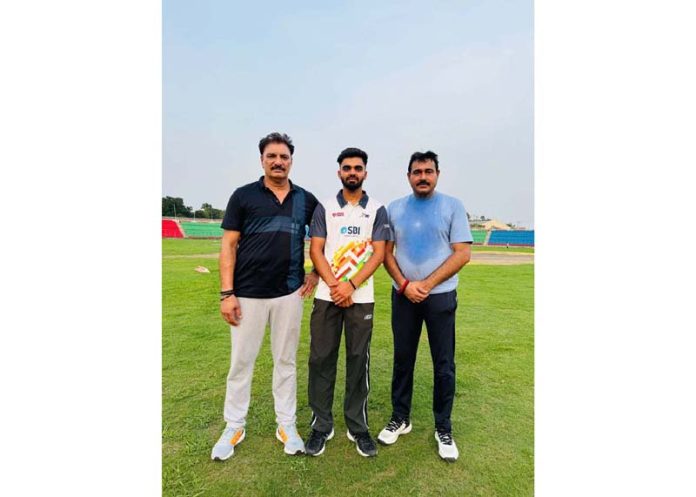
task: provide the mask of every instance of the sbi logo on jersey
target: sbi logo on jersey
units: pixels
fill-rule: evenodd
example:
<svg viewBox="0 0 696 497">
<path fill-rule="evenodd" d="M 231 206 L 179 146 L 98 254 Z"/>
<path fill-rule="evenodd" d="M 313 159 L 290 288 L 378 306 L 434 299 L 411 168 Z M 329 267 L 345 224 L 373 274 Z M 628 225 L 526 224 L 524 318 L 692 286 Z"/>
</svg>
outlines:
<svg viewBox="0 0 696 497">
<path fill-rule="evenodd" d="M 340 232 L 343 235 L 360 235 L 360 227 L 358 226 L 345 226 L 341 227 Z"/>
</svg>

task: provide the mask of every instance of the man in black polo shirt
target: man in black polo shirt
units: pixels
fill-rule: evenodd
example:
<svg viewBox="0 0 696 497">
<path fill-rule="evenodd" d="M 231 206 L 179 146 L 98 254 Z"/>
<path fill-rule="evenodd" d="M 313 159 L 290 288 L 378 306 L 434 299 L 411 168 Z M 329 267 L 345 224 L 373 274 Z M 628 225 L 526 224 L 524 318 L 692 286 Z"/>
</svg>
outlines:
<svg viewBox="0 0 696 497">
<path fill-rule="evenodd" d="M 258 181 L 238 188 L 230 198 L 222 224 L 224 231 L 220 253 L 221 313 L 231 327 L 232 350 L 224 410 L 226 428 L 213 448 L 211 456 L 212 460 L 226 460 L 234 454 L 234 447 L 245 438 L 245 422 L 250 400 L 251 382 L 255 361 L 261 346 L 266 325 L 270 324 L 273 361 L 273 390 L 277 425 L 276 436 L 284 445 L 285 454 L 304 454 L 304 444 L 296 429 L 296 371 L 295 362 L 299 339 L 303 305 L 301 298 L 311 295 L 318 281 L 316 273 L 304 274 L 304 237 L 318 200 L 310 193 L 288 180 L 294 146 L 286 134 L 272 133 L 260 140 L 259 147 L 264 175 Z"/>
</svg>

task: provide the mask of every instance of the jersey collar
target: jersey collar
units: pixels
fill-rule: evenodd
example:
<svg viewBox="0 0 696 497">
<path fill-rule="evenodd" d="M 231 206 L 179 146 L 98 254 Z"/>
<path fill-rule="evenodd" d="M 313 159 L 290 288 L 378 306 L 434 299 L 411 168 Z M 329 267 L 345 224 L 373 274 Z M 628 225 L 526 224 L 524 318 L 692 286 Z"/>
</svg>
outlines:
<svg viewBox="0 0 696 497">
<path fill-rule="evenodd" d="M 338 191 L 336 198 L 340 208 L 344 208 L 347 204 L 347 202 L 343 196 L 343 191 L 342 189 Z M 366 191 L 363 190 L 361 198 L 358 203 L 363 209 L 366 208 L 369 198 Z"/>
<path fill-rule="evenodd" d="M 259 188 L 263 191 L 267 190 L 269 191 L 271 190 L 267 188 L 264 183 L 264 176 L 261 176 L 258 182 Z M 291 192 L 296 190 L 296 188 L 292 182 L 292 181 L 288 179 L 289 185 L 290 186 L 289 191 Z"/>
</svg>

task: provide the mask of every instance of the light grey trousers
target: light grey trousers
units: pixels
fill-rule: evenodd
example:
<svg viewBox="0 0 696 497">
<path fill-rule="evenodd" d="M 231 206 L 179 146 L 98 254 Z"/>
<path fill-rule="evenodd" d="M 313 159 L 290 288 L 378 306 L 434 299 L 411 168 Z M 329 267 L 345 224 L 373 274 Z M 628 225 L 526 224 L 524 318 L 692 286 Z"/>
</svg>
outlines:
<svg viewBox="0 0 696 497">
<path fill-rule="evenodd" d="M 239 297 L 242 316 L 239 326 L 231 326 L 231 364 L 228 376 L 224 412 L 224 418 L 228 426 L 239 427 L 244 426 L 249 406 L 251 393 L 251 384 L 255 362 L 263 341 L 266 325 L 270 323 L 271 349 L 274 363 L 272 385 L 277 424 L 294 424 L 296 420 L 296 354 L 298 348 L 303 307 L 303 303 L 298 290 L 293 293 L 282 297 L 265 299 Z"/>
</svg>

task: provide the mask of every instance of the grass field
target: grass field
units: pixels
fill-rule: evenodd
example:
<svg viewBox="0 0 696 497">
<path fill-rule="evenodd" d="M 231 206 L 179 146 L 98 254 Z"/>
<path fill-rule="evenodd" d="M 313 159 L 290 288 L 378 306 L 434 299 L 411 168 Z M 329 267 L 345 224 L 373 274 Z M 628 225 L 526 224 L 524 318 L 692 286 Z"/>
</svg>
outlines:
<svg viewBox="0 0 696 497">
<path fill-rule="evenodd" d="M 427 495 L 450 496 L 533 496 L 533 438 L 533 292 L 534 266 L 466 266 L 460 274 L 459 303 L 457 314 L 457 390 L 452 418 L 454 436 L 461 454 L 456 464 L 443 463 L 437 456 L 432 414 L 432 370 L 427 339 L 423 332 L 415 374 L 412 416 L 413 431 L 388 448 L 380 446 L 377 458 L 361 458 L 346 437 L 342 414 L 344 358 L 340 354 L 334 412 L 337 434 L 321 457 L 286 457 L 274 435 L 275 426 L 271 385 L 272 363 L 267 334 L 256 364 L 246 438 L 229 461 L 216 464 L 209 459 L 210 451 L 224 426 L 222 411 L 230 349 L 229 328 L 219 315 L 217 260 L 190 255 L 217 253 L 220 240 L 183 240 L 163 240 L 162 429 L 163 496 L 304 496 Z M 381 268 L 375 276 L 376 303 L 371 358 L 370 427 L 375 436 L 389 419 L 392 354 L 388 274 Z M 311 413 L 307 404 L 308 319 L 311 302 L 306 302 L 298 358 L 298 430 L 306 437 Z M 193 271 L 197 264 L 210 268 L 210 275 Z"/>
</svg>

